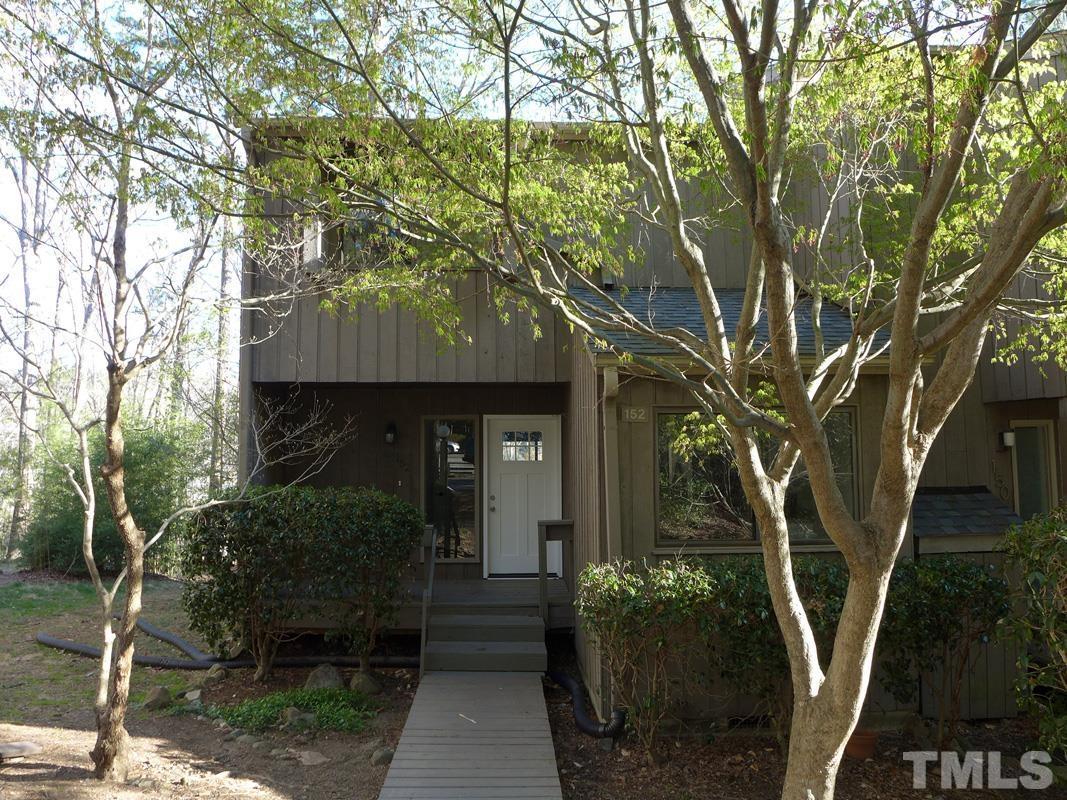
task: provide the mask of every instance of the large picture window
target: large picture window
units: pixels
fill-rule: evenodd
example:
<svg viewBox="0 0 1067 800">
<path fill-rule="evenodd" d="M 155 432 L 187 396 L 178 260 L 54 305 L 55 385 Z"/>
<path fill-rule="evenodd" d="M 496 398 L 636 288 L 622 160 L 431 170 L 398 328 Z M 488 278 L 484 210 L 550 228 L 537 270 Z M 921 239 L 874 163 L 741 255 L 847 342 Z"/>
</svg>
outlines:
<svg viewBox="0 0 1067 800">
<path fill-rule="evenodd" d="M 753 513 L 747 502 L 730 448 L 722 428 L 700 411 L 660 412 L 656 418 L 657 480 L 657 539 L 668 546 L 683 544 L 704 545 L 753 543 L 759 539 Z M 854 416 L 850 409 L 839 409 L 831 413 L 826 420 L 826 428 L 838 482 L 850 510 L 855 511 L 856 487 Z M 791 540 L 802 543 L 827 541 L 819 519 L 804 464 L 800 460 L 794 470 L 787 490 L 786 511 Z M 768 441 L 762 446 L 768 458 L 772 455 L 775 443 Z"/>
</svg>

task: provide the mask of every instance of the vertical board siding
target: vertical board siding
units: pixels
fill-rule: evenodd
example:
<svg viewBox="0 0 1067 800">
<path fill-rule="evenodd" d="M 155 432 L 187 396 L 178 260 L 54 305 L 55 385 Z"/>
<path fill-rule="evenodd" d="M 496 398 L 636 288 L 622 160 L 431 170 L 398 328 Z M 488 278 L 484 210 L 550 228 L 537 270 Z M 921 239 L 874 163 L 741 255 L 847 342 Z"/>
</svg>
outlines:
<svg viewBox="0 0 1067 800">
<path fill-rule="evenodd" d="M 462 329 L 472 342 L 458 341 L 450 347 L 436 334 L 432 320 L 420 320 L 415 313 L 393 305 L 381 311 L 369 303 L 354 309 L 342 309 L 337 317 L 319 309 L 318 298 L 305 298 L 273 315 L 256 313 L 251 327 L 258 341 L 250 377 L 253 382 L 300 382 L 429 383 L 434 382 L 555 383 L 569 380 L 570 356 L 562 345 L 569 340 L 569 330 L 550 312 L 542 308 L 535 319 L 541 335 L 536 337 L 532 314 L 519 310 L 510 298 L 504 305 L 508 320 L 500 319 L 485 276 L 471 273 L 455 281 L 453 291 L 462 312 Z M 255 291 L 267 292 L 274 288 L 269 278 L 257 276 Z"/>
<path fill-rule="evenodd" d="M 1017 647 L 1009 641 L 994 639 L 988 643 L 976 645 L 961 688 L 960 701 L 960 717 L 966 720 L 993 719 L 1016 716 L 1018 712 L 1013 687 L 1017 676 Z M 1002 553 L 968 551 L 968 536 L 960 536 L 949 542 L 944 551 L 952 553 L 958 557 L 978 564 L 1000 574 L 1004 573 L 1005 558 Z M 924 680 L 922 687 L 922 712 L 925 717 L 938 718 L 939 704 L 934 688 L 940 681 L 940 674 L 932 677 L 933 686 Z M 919 558 L 932 557 L 933 553 L 925 556 L 920 552 Z"/>
<path fill-rule="evenodd" d="M 1039 361 L 1027 346 L 1013 364 L 993 363 L 993 358 L 998 348 L 1007 345 L 1018 337 L 1021 331 L 1020 322 L 1016 319 L 1008 319 L 1003 337 L 998 333 L 988 337 L 983 353 L 978 379 L 981 386 L 981 396 L 984 402 L 994 402 L 1061 397 L 1067 395 L 1067 373 L 1054 362 Z M 1027 300 L 1034 299 L 1043 300 L 1052 299 L 1042 283 L 1035 276 L 1019 275 L 1010 286 L 1007 296 Z"/>
<path fill-rule="evenodd" d="M 601 546 L 603 521 L 601 515 L 600 418 L 598 387 L 598 374 L 591 355 L 576 335 L 571 341 L 572 379 L 567 420 L 569 442 L 570 484 L 573 488 L 566 513 L 574 522 L 574 570 L 577 575 L 586 565 L 603 562 L 604 558 Z M 575 649 L 584 680 L 602 715 L 609 711 L 603 683 L 601 659 L 592 641 L 587 637 L 578 619 L 575 631 Z"/>
</svg>

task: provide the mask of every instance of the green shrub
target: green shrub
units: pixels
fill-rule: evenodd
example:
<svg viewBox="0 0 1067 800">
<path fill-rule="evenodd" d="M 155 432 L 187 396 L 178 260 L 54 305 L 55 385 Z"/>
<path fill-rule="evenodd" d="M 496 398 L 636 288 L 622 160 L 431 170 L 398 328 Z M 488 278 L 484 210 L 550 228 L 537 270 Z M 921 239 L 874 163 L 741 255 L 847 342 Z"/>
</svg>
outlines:
<svg viewBox="0 0 1067 800">
<path fill-rule="evenodd" d="M 282 623 L 292 616 L 299 602 L 316 600 L 314 584 L 306 584 L 306 577 L 312 574 L 314 542 L 304 531 L 312 528 L 323 509 L 319 507 L 319 494 L 310 487 L 254 487 L 241 501 L 207 508 L 193 517 L 181 565 L 188 581 L 182 597 L 192 627 L 219 653 L 234 635 L 247 638 L 258 667 L 255 679 L 262 680 L 269 672 L 282 637 Z"/>
<path fill-rule="evenodd" d="M 963 678 L 971 662 L 975 644 L 989 639 L 1008 609 L 1007 583 L 979 564 L 951 555 L 945 555 L 905 561 L 897 565 L 892 577 L 878 641 L 882 672 L 881 682 L 899 702 L 908 702 L 916 696 L 921 680 L 932 689 L 939 703 L 938 746 L 941 750 L 954 738 L 960 715 L 960 694 Z"/>
<path fill-rule="evenodd" d="M 646 569 L 638 569 L 632 563 L 592 564 L 586 567 L 578 578 L 575 604 L 584 628 L 594 638 L 606 660 L 614 689 L 628 712 L 628 721 L 638 741 L 649 753 L 653 751 L 662 721 L 670 709 L 673 685 L 670 673 L 697 637 L 699 620 L 710 612 L 717 590 L 705 571 L 681 561 L 667 561 Z"/>
<path fill-rule="evenodd" d="M 674 665 L 674 673 L 692 657 L 701 656 L 733 692 L 753 698 L 768 717 L 784 748 L 791 720 L 793 698 L 788 657 L 773 608 L 761 555 L 743 555 L 672 561 L 643 570 L 628 562 L 588 566 L 579 577 L 576 604 L 583 626 L 596 641 L 607 662 L 615 690 L 629 712 L 635 734 L 642 745 L 651 748 L 670 709 L 673 689 L 667 667 Z M 921 677 L 943 695 L 941 729 L 951 732 L 958 717 L 960 683 L 976 642 L 987 638 L 1006 609 L 1006 583 L 980 566 L 953 556 L 902 562 L 892 577 L 880 641 L 886 685 L 902 703 L 913 698 Z M 797 589 L 807 612 L 824 667 L 829 660 L 848 585 L 848 571 L 838 558 L 799 556 L 792 562 Z M 949 664 L 943 683 L 937 669 L 941 663 Z"/>
<path fill-rule="evenodd" d="M 334 492 L 333 519 L 317 520 L 319 530 L 323 535 L 319 543 L 318 564 L 314 578 L 324 598 L 345 598 L 346 610 L 341 620 L 341 631 L 349 640 L 350 649 L 361 657 L 361 669 L 369 670 L 369 658 L 381 629 L 393 621 L 403 599 L 405 573 L 408 569 L 410 556 L 421 540 L 424 521 L 418 509 L 393 495 L 374 489 Z"/>
<path fill-rule="evenodd" d="M 193 627 L 215 649 L 221 648 L 235 633 L 247 637 L 258 666 L 256 679 L 264 679 L 284 636 L 284 623 L 293 617 L 298 606 L 307 614 L 331 600 L 337 604 L 339 628 L 351 639 L 352 649 L 367 660 L 381 626 L 389 621 L 402 601 L 402 578 L 411 552 L 420 539 L 423 521 L 418 510 L 401 500 L 374 489 L 317 489 L 309 486 L 257 487 L 239 501 L 209 508 L 194 518 L 181 566 L 190 580 L 182 597 Z"/>
<path fill-rule="evenodd" d="M 703 620 L 702 630 L 712 667 L 735 692 L 756 699 L 758 710 L 767 715 L 781 745 L 785 746 L 792 713 L 792 687 L 788 657 L 773 608 L 762 558 L 758 556 L 733 556 L 706 561 L 704 567 L 718 589 L 714 613 Z M 829 658 L 833 639 L 847 587 L 847 572 L 838 560 L 819 557 L 795 557 L 793 566 L 797 588 L 805 607 L 824 661 Z"/>
<path fill-rule="evenodd" d="M 133 418 L 125 422 L 125 479 L 128 503 L 139 526 L 151 535 L 167 517 L 188 501 L 191 487 L 196 485 L 198 451 L 202 438 L 200 425 L 177 421 L 160 425 Z M 65 433 L 51 436 L 47 447 L 40 449 L 43 461 L 39 471 L 38 486 L 34 493 L 29 528 L 21 546 L 24 563 L 34 569 L 50 569 L 78 574 L 87 573 L 82 552 L 83 506 L 68 481 L 66 465 L 79 469 L 80 461 L 76 441 Z M 93 549 L 98 568 L 104 573 L 117 573 L 124 563 L 124 549 L 113 519 L 100 472 L 106 456 L 101 426 L 95 426 L 89 439 L 96 497 Z M 146 556 L 148 570 L 170 574 L 176 571 L 184 524 L 179 520 Z"/>
<path fill-rule="evenodd" d="M 374 715 L 374 711 L 362 694 L 341 688 L 298 688 L 271 693 L 258 698 L 246 700 L 233 706 L 216 706 L 211 709 L 213 715 L 226 721 L 231 727 L 257 733 L 279 725 L 282 712 L 290 706 L 305 712 L 313 712 L 316 716 L 315 728 L 349 732 L 360 732 Z"/>
<path fill-rule="evenodd" d="M 1019 645 L 1020 678 L 1016 688 L 1021 706 L 1029 711 L 1037 720 L 1041 746 L 1051 752 L 1067 752 L 1067 506 L 1063 506 L 1046 515 L 1037 517 L 1009 531 L 1005 541 L 1008 564 L 1020 579 L 1013 593 L 1015 611 L 1007 621 L 1007 631 Z"/>
</svg>

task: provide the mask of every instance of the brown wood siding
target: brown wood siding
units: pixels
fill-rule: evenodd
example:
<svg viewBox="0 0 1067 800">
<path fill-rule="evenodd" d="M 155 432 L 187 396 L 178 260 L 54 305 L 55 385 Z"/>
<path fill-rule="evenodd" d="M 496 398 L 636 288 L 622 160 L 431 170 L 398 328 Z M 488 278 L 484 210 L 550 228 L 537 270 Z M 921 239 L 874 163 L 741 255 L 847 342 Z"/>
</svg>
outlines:
<svg viewBox="0 0 1067 800">
<path fill-rule="evenodd" d="M 605 558 L 601 509 L 603 496 L 602 481 L 598 375 L 591 355 L 575 336 L 571 346 L 572 378 L 568 417 L 572 495 L 566 514 L 574 521 L 574 558 L 576 575 L 588 564 L 602 562 Z M 602 662 L 594 645 L 584 633 L 578 620 L 575 631 L 575 645 L 579 666 L 591 697 L 598 698 L 600 714 L 606 713 Z"/>
<path fill-rule="evenodd" d="M 387 383 L 464 382 L 491 383 L 555 383 L 569 381 L 570 360 L 561 344 L 570 340 L 566 326 L 544 310 L 536 316 L 540 336 L 535 336 L 533 317 L 508 303 L 508 322 L 503 321 L 494 306 L 485 276 L 470 273 L 451 281 L 451 290 L 463 313 L 462 329 L 472 342 L 459 341 L 451 347 L 435 334 L 432 322 L 418 319 L 415 313 L 393 306 L 381 311 L 369 304 L 337 316 L 321 311 L 318 298 L 304 298 L 272 315 L 257 313 L 250 316 L 250 334 L 257 342 L 249 355 L 252 382 L 292 382 L 315 383 L 348 382 Z M 266 276 L 256 276 L 254 291 L 267 292 L 274 288 Z"/>
<path fill-rule="evenodd" d="M 396 495 L 421 508 L 423 504 L 423 420 L 429 416 L 477 416 L 481 440 L 481 416 L 488 414 L 562 414 L 562 476 L 564 509 L 573 503 L 571 473 L 568 386 L 564 384 L 501 384 L 490 386 L 453 384 L 369 385 L 305 384 L 298 387 L 277 383 L 256 385 L 257 392 L 270 399 L 295 398 L 306 409 L 315 400 L 328 405 L 335 425 L 350 417 L 356 427 L 356 438 L 333 457 L 323 470 L 305 482 L 319 486 L 372 486 Z M 437 575 L 443 580 L 482 578 L 481 555 L 476 560 L 460 562 L 438 561 Z M 271 470 L 266 477 L 269 482 L 289 482 L 303 470 L 297 466 Z M 397 427 L 397 441 L 389 446 L 383 439 L 389 422 Z M 484 444 L 480 464 L 484 464 Z"/>
<path fill-rule="evenodd" d="M 977 645 L 962 685 L 960 697 L 960 712 L 963 719 L 993 719 L 1016 716 L 1018 712 L 1013 686 L 1017 676 L 1017 647 L 1009 641 L 995 639 L 989 643 Z M 920 539 L 920 558 L 931 557 L 937 553 L 953 553 L 963 559 L 977 563 L 995 572 L 1004 573 L 1004 554 L 989 551 L 988 547 L 976 548 L 982 537 L 956 536 Z M 937 718 L 939 705 L 932 686 L 924 681 L 922 688 L 922 712 L 924 716 Z M 934 677 L 935 686 L 940 677 Z"/>
<path fill-rule="evenodd" d="M 990 335 L 985 345 L 977 379 L 980 383 L 982 401 L 995 402 L 1062 397 L 1067 395 L 1067 373 L 1054 362 L 1039 361 L 1026 347 L 1013 364 L 992 363 L 998 339 Z M 1022 299 L 1051 299 L 1037 277 L 1021 274 L 1013 282 L 1008 291 L 1009 296 Z M 1021 327 L 1018 320 L 1011 319 L 1006 322 L 1005 338 L 999 344 L 1011 342 L 1019 335 Z"/>
</svg>

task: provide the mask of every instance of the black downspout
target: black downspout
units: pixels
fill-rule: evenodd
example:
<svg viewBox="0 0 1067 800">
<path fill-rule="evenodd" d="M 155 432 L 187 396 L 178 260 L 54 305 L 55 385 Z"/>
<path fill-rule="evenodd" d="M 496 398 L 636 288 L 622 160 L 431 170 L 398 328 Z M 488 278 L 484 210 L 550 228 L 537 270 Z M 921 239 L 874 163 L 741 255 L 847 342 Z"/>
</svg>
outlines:
<svg viewBox="0 0 1067 800">
<path fill-rule="evenodd" d="M 581 684 L 569 675 L 558 671 L 552 671 L 548 673 L 550 679 L 563 688 L 569 691 L 572 697 L 573 713 L 576 725 L 580 731 L 592 737 L 600 739 L 610 738 L 615 741 L 621 736 L 625 728 L 626 714 L 625 710 L 615 709 L 609 722 L 603 723 L 595 721 L 588 716 L 585 706 L 585 693 Z"/>
</svg>

